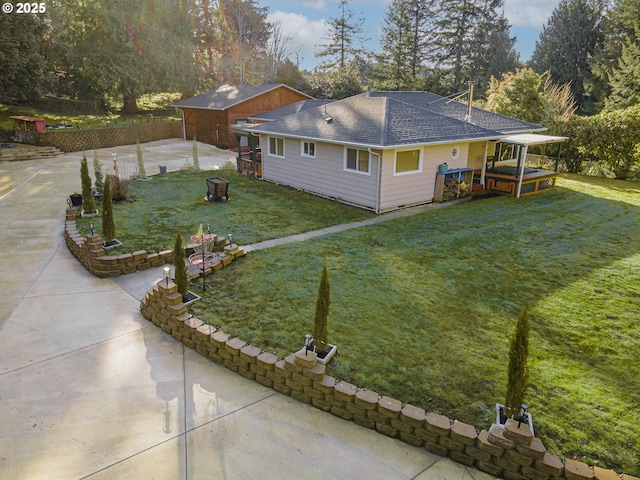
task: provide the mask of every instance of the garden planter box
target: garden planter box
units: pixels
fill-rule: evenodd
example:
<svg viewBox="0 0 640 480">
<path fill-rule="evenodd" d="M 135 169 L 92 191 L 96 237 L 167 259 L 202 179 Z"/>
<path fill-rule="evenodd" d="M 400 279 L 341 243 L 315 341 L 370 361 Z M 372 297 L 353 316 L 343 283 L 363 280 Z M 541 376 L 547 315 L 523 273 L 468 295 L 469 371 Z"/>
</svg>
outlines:
<svg viewBox="0 0 640 480">
<path fill-rule="evenodd" d="M 109 242 L 103 242 L 102 244 L 104 249 L 107 250 L 111 249 L 116 248 L 123 245 L 123 243 L 116 239 L 114 239 Z"/>
<path fill-rule="evenodd" d="M 82 195 L 80 194 L 70 194 L 68 202 L 70 207 L 80 207 L 82 204 Z"/>
<path fill-rule="evenodd" d="M 329 349 L 324 356 L 321 357 L 321 353 L 325 353 L 323 352 L 316 352 L 317 356 L 317 362 L 323 365 L 327 365 L 336 353 L 337 351 L 337 346 L 330 344 L 326 343 L 329 348 Z"/>
</svg>

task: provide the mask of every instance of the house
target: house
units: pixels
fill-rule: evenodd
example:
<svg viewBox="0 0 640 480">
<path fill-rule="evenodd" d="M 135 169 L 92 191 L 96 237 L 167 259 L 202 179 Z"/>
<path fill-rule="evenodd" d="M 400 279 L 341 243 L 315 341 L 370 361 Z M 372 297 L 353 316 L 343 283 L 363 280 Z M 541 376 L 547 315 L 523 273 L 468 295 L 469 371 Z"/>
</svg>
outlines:
<svg viewBox="0 0 640 480">
<path fill-rule="evenodd" d="M 563 138 L 538 135 L 531 133 L 542 131 L 543 127 L 475 108 L 470 111 L 465 105 L 428 92 L 367 92 L 349 98 L 297 111 L 285 111 L 282 116 L 266 114 L 263 122 L 232 127 L 238 138 L 245 136 L 253 137 L 253 159 L 259 165 L 254 171 L 265 179 L 380 213 L 409 206 L 443 200 L 443 189 L 452 182 L 462 190 L 462 194 L 469 193 L 474 182 L 482 189 L 487 188 L 516 196 L 527 193 L 534 193 L 555 187 L 555 171 L 526 169 L 524 163 L 529 145 L 561 142 Z"/>
<path fill-rule="evenodd" d="M 284 84 L 265 84 L 256 86 L 250 85 L 223 85 L 218 88 L 178 102 L 172 105 L 182 110 L 183 132 L 184 140 L 193 139 L 215 145 L 235 145 L 235 137 L 230 130 L 230 126 L 239 122 L 246 122 L 248 118 L 272 110 L 303 100 L 313 98 Z"/>
</svg>

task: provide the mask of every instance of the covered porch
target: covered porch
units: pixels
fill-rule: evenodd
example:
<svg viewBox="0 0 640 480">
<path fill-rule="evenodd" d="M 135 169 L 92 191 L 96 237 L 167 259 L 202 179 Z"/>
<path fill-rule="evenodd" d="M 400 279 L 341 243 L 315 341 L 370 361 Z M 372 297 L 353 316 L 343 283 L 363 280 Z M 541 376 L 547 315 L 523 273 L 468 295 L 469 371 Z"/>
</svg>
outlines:
<svg viewBox="0 0 640 480">
<path fill-rule="evenodd" d="M 237 170 L 241 173 L 255 176 L 258 178 L 262 178 L 262 154 L 259 136 L 254 135 L 251 131 L 246 130 L 246 127 L 253 125 L 246 123 L 238 123 L 230 127 L 236 138 L 236 145 L 229 150 L 236 152 L 236 160 Z"/>
<path fill-rule="evenodd" d="M 534 134 L 520 134 L 506 137 L 497 142 L 494 156 L 485 159 L 480 175 L 479 182 L 483 187 L 483 191 L 498 192 L 517 198 L 521 196 L 532 195 L 553 189 L 555 188 L 560 152 L 560 144 L 568 138 L 562 137 Z M 530 147 L 535 146 L 550 145 L 559 144 L 553 170 L 528 166 L 526 164 L 527 157 Z"/>
</svg>

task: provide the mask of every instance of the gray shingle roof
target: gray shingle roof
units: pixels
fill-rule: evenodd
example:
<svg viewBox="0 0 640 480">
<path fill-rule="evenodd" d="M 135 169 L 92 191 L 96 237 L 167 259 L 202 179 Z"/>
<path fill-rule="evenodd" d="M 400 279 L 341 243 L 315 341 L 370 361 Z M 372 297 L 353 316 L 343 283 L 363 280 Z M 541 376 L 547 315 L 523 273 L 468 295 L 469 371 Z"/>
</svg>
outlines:
<svg viewBox="0 0 640 480">
<path fill-rule="evenodd" d="M 191 108 L 217 110 L 223 110 L 280 87 L 284 87 L 293 91 L 298 91 L 283 84 L 264 84 L 262 85 L 223 85 L 216 89 L 208 91 L 194 97 L 176 102 L 173 106 L 180 108 Z"/>
<path fill-rule="evenodd" d="M 323 105 L 334 102 L 334 100 L 325 99 L 317 100 L 304 100 L 269 111 L 261 113 L 255 116 L 250 117 L 250 120 L 267 121 L 271 121 L 279 119 L 286 116 L 302 112 Z"/>
<path fill-rule="evenodd" d="M 462 121 L 464 121 L 467 114 L 467 105 L 456 101 L 452 101 L 448 98 L 428 92 L 400 92 L 382 91 L 380 92 L 371 92 L 363 94 L 376 98 L 383 97 L 392 99 L 429 110 L 442 115 Z M 472 123 L 478 126 L 506 134 L 546 130 L 545 128 L 534 124 L 481 109 L 473 107 L 471 116 L 472 118 Z"/>
<path fill-rule="evenodd" d="M 270 122 L 250 127 L 255 132 L 377 148 L 392 147 L 406 145 L 444 143 L 466 140 L 495 139 L 501 137 L 500 133 L 452 118 L 384 96 L 371 96 L 363 94 L 314 108 Z"/>
</svg>

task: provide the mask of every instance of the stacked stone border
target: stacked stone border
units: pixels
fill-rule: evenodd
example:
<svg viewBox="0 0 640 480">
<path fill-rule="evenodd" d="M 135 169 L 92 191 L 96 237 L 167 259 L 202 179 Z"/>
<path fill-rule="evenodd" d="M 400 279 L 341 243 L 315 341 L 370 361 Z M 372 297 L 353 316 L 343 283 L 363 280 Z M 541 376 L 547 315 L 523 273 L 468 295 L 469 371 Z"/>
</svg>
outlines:
<svg viewBox="0 0 640 480">
<path fill-rule="evenodd" d="M 477 429 L 473 426 L 436 413 L 428 413 L 423 409 L 334 378 L 325 374 L 325 366 L 318 363 L 315 353 L 302 350 L 281 359 L 274 355 L 205 323 L 189 313 L 174 283 L 161 281 L 147 292 L 140 306 L 142 315 L 189 348 L 237 373 L 262 385 L 339 417 L 417 447 L 422 447 L 431 452 L 506 480 L 553 480 L 557 479 L 580 480 L 640 480 L 635 477 L 596 467 L 592 468 L 581 462 L 569 459 L 564 461 L 548 452 L 540 439 L 533 436 L 528 425 L 509 419 L 504 426 L 492 425 L 490 429 Z"/>
<path fill-rule="evenodd" d="M 142 143 L 171 138 L 182 138 L 183 134 L 181 121 L 166 122 L 127 126 L 80 130 L 55 130 L 37 133 L 33 143 L 39 145 L 54 146 L 64 152 L 71 152 L 113 147 L 123 145 L 130 145 L 138 142 Z"/>
<path fill-rule="evenodd" d="M 90 273 L 101 278 L 114 277 L 171 263 L 173 259 L 173 250 L 165 250 L 158 252 L 150 253 L 145 250 L 136 251 L 131 253 L 116 255 L 108 255 L 102 244 L 101 236 L 96 234 L 85 237 L 79 233 L 76 223 L 78 209 L 67 209 L 65 220 L 65 241 L 69 250 Z M 218 253 L 216 262 L 203 273 L 207 275 L 228 265 L 234 260 L 246 254 L 243 248 L 229 242 L 225 237 L 216 236 L 214 251 Z M 187 255 L 193 253 L 195 245 L 191 244 L 184 247 Z"/>
</svg>

